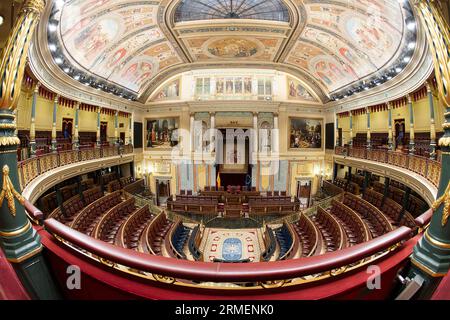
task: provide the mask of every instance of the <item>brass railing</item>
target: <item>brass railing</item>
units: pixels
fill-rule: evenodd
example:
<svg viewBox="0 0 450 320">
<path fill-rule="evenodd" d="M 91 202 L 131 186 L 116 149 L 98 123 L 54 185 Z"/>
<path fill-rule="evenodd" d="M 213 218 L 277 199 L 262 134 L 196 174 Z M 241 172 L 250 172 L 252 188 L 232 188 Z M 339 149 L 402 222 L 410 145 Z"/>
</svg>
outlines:
<svg viewBox="0 0 450 320">
<path fill-rule="evenodd" d="M 403 168 L 418 174 L 426 179 L 436 187 L 438 187 L 439 183 L 441 168 L 441 163 L 437 161 L 421 156 L 412 155 L 380 149 L 369 149 L 353 147 L 335 147 L 335 154 L 338 155 L 346 156 L 379 162 Z"/>
<path fill-rule="evenodd" d="M 114 146 L 76 150 L 72 150 L 46 154 L 25 160 L 18 163 L 19 178 L 22 190 L 31 182 L 40 175 L 56 168 L 79 162 L 121 155 L 122 154 L 129 154 L 133 153 L 133 145 L 126 145 L 120 147 Z"/>
</svg>

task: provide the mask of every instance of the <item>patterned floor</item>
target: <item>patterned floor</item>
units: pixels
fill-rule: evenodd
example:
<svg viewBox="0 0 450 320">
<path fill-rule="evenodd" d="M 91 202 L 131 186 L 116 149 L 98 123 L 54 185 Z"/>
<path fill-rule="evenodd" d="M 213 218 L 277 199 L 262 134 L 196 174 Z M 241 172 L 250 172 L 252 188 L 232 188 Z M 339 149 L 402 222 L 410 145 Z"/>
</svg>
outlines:
<svg viewBox="0 0 450 320">
<path fill-rule="evenodd" d="M 262 243 L 261 233 L 259 229 L 241 229 L 237 230 L 223 229 L 206 229 L 205 231 L 206 237 L 203 238 L 204 244 L 200 247 L 203 247 L 204 257 L 204 262 L 211 262 L 215 259 L 234 261 L 244 260 L 248 259 L 252 262 L 260 261 L 261 248 L 260 243 Z"/>
</svg>

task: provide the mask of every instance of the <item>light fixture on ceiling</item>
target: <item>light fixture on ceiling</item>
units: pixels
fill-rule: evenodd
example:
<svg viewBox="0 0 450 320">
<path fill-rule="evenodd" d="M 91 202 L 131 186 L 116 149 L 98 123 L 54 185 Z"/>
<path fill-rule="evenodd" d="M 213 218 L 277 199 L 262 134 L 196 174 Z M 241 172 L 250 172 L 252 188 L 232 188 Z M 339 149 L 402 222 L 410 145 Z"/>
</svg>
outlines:
<svg viewBox="0 0 450 320">
<path fill-rule="evenodd" d="M 0 26 L 4 24 L 4 18 L 1 14 L 0 17 Z"/>
<path fill-rule="evenodd" d="M 55 32 L 57 29 L 57 25 L 55 24 L 49 24 L 48 27 L 49 32 Z"/>
<path fill-rule="evenodd" d="M 407 26 L 408 30 L 412 30 L 411 31 L 415 30 L 416 26 L 416 24 L 413 20 L 412 22 L 407 23 Z"/>
<path fill-rule="evenodd" d="M 57 48 L 55 44 L 51 43 L 50 45 L 49 43 L 49 50 L 52 52 L 56 52 Z"/>
<path fill-rule="evenodd" d="M 55 63 L 60 64 L 64 63 L 63 62 L 62 58 L 58 57 L 57 57 L 53 60 L 55 60 Z"/>
<path fill-rule="evenodd" d="M 411 42 L 409 43 L 408 44 L 408 49 L 414 49 L 416 45 L 416 43 L 415 42 Z"/>
</svg>

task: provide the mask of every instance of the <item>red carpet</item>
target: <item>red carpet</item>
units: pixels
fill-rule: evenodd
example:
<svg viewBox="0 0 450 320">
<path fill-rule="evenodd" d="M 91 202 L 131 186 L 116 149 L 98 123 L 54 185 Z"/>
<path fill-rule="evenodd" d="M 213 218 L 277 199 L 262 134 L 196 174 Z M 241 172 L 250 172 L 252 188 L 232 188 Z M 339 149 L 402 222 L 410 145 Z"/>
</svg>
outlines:
<svg viewBox="0 0 450 320">
<path fill-rule="evenodd" d="M 1 248 L 0 249 L 0 300 L 28 300 L 30 299 L 17 276 L 11 264 L 7 261 Z"/>
<path fill-rule="evenodd" d="M 441 282 L 439 286 L 435 292 L 432 298 L 432 300 L 450 300 L 450 274 L 448 274 Z"/>
</svg>

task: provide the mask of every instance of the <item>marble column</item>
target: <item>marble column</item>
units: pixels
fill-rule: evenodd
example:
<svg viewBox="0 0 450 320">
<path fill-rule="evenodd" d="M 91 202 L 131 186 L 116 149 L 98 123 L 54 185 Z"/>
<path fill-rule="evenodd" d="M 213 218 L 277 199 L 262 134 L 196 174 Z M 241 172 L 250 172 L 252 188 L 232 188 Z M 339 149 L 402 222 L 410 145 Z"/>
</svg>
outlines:
<svg viewBox="0 0 450 320">
<path fill-rule="evenodd" d="M 130 114 L 129 119 L 129 145 L 133 145 L 133 116 L 134 115 Z"/>
<path fill-rule="evenodd" d="M 36 137 L 35 119 L 36 115 L 37 101 L 39 93 L 40 83 L 38 82 L 35 87 L 33 94 L 32 107 L 31 114 L 30 135 L 30 153 L 31 157 L 35 157 L 36 155 L 36 142 L 35 135 Z"/>
<path fill-rule="evenodd" d="M 350 135 L 349 140 L 349 146 L 352 147 L 353 145 L 353 115 L 351 110 L 350 113 L 349 125 L 350 129 L 349 127 L 350 130 L 349 135 Z"/>
<path fill-rule="evenodd" d="M 371 122 L 370 113 L 371 115 L 370 108 L 368 107 L 366 108 L 367 120 L 367 149 L 371 149 L 372 148 L 371 141 Z"/>
<path fill-rule="evenodd" d="M 253 112 L 253 126 L 254 136 L 253 145 L 254 159 L 254 163 L 258 162 L 257 161 L 257 155 L 259 151 L 259 137 L 258 118 L 258 112 Z"/>
<path fill-rule="evenodd" d="M 114 130 L 115 145 L 118 146 L 120 145 L 119 140 L 119 134 L 118 129 L 119 131 L 118 116 L 118 111 L 116 111 L 115 114 L 114 120 L 115 132 Z"/>
<path fill-rule="evenodd" d="M 194 145 L 195 137 L 195 119 L 195 115 L 196 114 L 192 113 L 190 115 L 190 151 L 191 153 L 195 151 L 195 143 Z"/>
<path fill-rule="evenodd" d="M 387 103 L 388 109 L 388 145 L 389 151 L 393 151 L 394 149 L 393 139 L 392 120 L 392 103 L 390 102 Z"/>
<path fill-rule="evenodd" d="M 277 113 L 274 113 L 273 115 L 274 127 L 274 131 L 272 135 L 272 139 L 273 147 L 270 149 L 272 149 L 272 153 L 279 154 L 279 117 Z"/>
<path fill-rule="evenodd" d="M 410 130 L 409 149 L 409 153 L 410 155 L 414 155 L 415 153 L 415 145 L 414 138 L 415 140 L 414 127 L 414 113 L 412 99 L 411 95 L 408 95 L 408 107 L 410 115 Z"/>
<path fill-rule="evenodd" d="M 335 115 L 335 136 L 336 134 L 335 141 L 335 146 L 338 147 L 341 145 L 339 138 L 339 117 L 336 113 Z"/>
<path fill-rule="evenodd" d="M 216 147 L 215 146 L 216 144 L 215 129 L 215 112 L 210 112 L 210 147 L 209 149 L 211 153 L 215 151 Z"/>
<path fill-rule="evenodd" d="M 80 104 L 81 103 L 77 102 L 75 104 L 75 126 L 72 144 L 73 146 L 73 150 L 79 150 L 79 114 Z"/>
<path fill-rule="evenodd" d="M 101 125 L 101 112 L 102 108 L 100 107 L 98 107 L 97 112 L 97 126 L 96 143 L 97 147 L 99 147 L 100 148 L 102 143 L 101 140 L 101 129 L 100 131 Z"/>
<path fill-rule="evenodd" d="M 434 103 L 434 99 L 430 83 L 428 81 L 426 84 L 428 95 L 429 104 L 430 112 L 430 146 L 429 155 L 430 159 L 435 160 L 436 160 L 436 127 L 435 122 Z"/>
<path fill-rule="evenodd" d="M 56 95 L 54 100 L 53 107 L 53 113 L 52 132 L 51 151 L 55 153 L 57 152 L 57 111 L 59 100 L 59 95 Z"/>
</svg>

